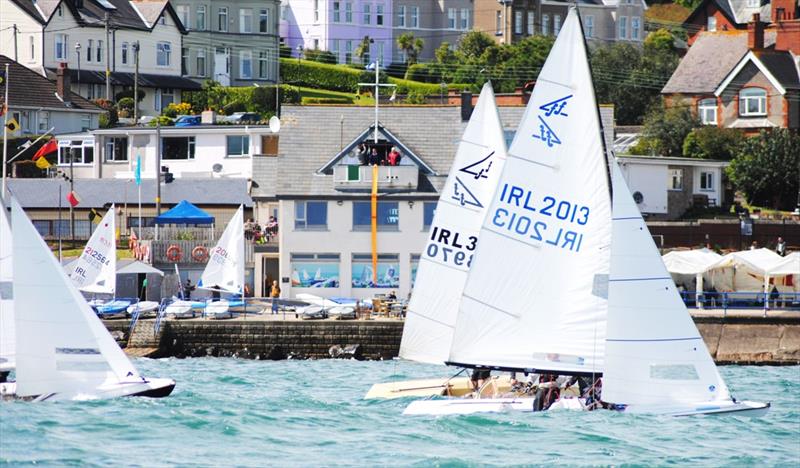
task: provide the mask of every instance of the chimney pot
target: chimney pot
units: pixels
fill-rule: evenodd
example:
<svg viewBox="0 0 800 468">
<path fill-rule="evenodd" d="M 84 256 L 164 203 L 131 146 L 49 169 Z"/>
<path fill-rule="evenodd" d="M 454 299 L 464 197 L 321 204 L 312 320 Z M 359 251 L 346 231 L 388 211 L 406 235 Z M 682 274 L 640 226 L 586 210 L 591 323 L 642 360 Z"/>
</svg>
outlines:
<svg viewBox="0 0 800 468">
<path fill-rule="evenodd" d="M 748 49 L 754 50 L 763 49 L 764 47 L 764 24 L 760 20 L 760 13 L 756 13 L 752 17 L 752 21 L 748 25 Z"/>
<path fill-rule="evenodd" d="M 60 62 L 56 74 L 56 92 L 65 104 L 70 104 L 70 77 L 67 62 Z"/>
<path fill-rule="evenodd" d="M 472 93 L 464 90 L 461 94 L 461 117 L 462 121 L 468 121 L 470 118 L 473 110 L 472 103 Z"/>
</svg>

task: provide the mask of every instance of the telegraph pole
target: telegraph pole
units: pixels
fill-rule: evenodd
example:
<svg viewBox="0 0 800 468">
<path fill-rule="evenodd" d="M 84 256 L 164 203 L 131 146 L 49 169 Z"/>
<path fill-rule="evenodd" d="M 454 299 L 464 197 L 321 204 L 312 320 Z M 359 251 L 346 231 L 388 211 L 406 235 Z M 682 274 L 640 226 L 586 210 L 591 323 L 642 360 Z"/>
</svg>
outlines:
<svg viewBox="0 0 800 468">
<path fill-rule="evenodd" d="M 132 44 L 134 55 L 135 64 L 134 83 L 134 126 L 138 121 L 138 86 L 139 64 L 139 41 L 137 41 Z"/>
<path fill-rule="evenodd" d="M 104 16 L 105 27 L 106 47 L 106 55 L 105 74 L 106 96 L 106 100 L 111 101 L 110 80 L 110 56 L 111 48 L 109 26 L 109 16 L 107 11 Z"/>
<path fill-rule="evenodd" d="M 17 28 L 16 23 L 12 25 L 13 31 L 14 56 L 14 60 L 18 62 L 18 41 L 17 36 L 18 30 Z"/>
<path fill-rule="evenodd" d="M 156 118 L 157 123 L 156 126 L 156 180 L 157 193 L 155 203 L 156 201 L 156 217 L 161 214 L 161 159 L 162 155 L 161 142 L 161 134 L 160 121 Z M 158 224 L 156 224 L 156 240 L 158 240 Z"/>
<path fill-rule="evenodd" d="M 10 111 L 9 102 L 9 64 L 5 63 L 4 85 L 5 89 L 3 105 L 5 106 L 5 111 L 3 115 L 3 131 L 2 180 L 2 191 L 0 194 L 0 198 L 5 199 L 6 193 L 7 162 L 8 140 L 8 116 Z"/>
</svg>

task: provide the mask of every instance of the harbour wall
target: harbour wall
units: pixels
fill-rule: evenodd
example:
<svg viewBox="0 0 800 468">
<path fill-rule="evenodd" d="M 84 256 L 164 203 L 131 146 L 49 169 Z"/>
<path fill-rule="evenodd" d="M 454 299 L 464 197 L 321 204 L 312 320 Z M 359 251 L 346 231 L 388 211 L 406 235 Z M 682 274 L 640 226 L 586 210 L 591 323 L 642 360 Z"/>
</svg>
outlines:
<svg viewBox="0 0 800 468">
<path fill-rule="evenodd" d="M 203 320 L 165 321 L 159 336 L 153 337 L 151 320 L 137 323 L 137 330 L 129 345 L 130 354 L 167 357 L 233 356 L 252 359 L 321 358 L 333 357 L 330 352 L 334 347 L 334 354 L 349 345 L 359 345 L 342 353 L 340 357 L 354 357 L 360 359 L 390 359 L 398 355 L 403 325 L 402 321 L 275 321 L 241 320 L 211 321 Z M 800 365 L 800 315 L 785 317 L 734 317 L 706 316 L 693 318 L 717 364 Z M 106 321 L 107 328 L 118 337 L 121 344 L 128 343 L 129 323 L 120 321 Z M 154 340 L 144 345 L 136 336 L 144 332 Z M 136 353 L 135 346 L 150 350 L 145 353 Z"/>
</svg>

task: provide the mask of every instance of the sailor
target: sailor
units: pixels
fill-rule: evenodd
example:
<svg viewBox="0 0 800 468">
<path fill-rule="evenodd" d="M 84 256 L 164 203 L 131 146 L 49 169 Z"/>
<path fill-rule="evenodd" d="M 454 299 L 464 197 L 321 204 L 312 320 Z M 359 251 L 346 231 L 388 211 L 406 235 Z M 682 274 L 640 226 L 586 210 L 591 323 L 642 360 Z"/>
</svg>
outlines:
<svg viewBox="0 0 800 468">
<path fill-rule="evenodd" d="M 272 314 L 278 314 L 278 307 L 279 303 L 278 299 L 280 298 L 281 291 L 277 280 L 274 280 L 271 287 L 270 294 L 270 298 L 272 298 L 272 309 L 271 307 Z"/>
<path fill-rule="evenodd" d="M 191 291 L 195 290 L 195 286 L 191 284 L 191 281 L 188 277 L 187 279 L 183 289 L 184 294 L 184 298 L 185 300 L 189 300 L 190 299 Z"/>
<path fill-rule="evenodd" d="M 491 371 L 487 368 L 477 367 L 473 369 L 471 377 L 471 382 L 474 390 L 479 391 L 485 382 L 489 379 L 491 375 Z"/>
</svg>

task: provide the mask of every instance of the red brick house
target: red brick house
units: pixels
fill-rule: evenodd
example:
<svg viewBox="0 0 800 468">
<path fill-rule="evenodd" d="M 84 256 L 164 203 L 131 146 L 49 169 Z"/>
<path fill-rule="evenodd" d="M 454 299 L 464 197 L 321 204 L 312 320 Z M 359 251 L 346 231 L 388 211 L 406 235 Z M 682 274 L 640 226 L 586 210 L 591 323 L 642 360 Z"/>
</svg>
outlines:
<svg viewBox="0 0 800 468">
<path fill-rule="evenodd" d="M 751 19 L 753 14 L 759 14 L 764 21 L 769 23 L 770 3 L 761 4 L 761 0 L 703 0 L 684 21 L 683 26 L 688 34 L 688 43 L 691 47 L 701 32 L 733 31 L 738 30 L 746 30 L 748 23 Z"/>
</svg>

